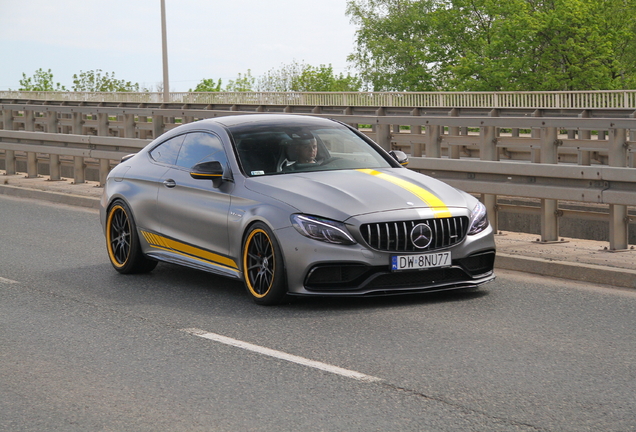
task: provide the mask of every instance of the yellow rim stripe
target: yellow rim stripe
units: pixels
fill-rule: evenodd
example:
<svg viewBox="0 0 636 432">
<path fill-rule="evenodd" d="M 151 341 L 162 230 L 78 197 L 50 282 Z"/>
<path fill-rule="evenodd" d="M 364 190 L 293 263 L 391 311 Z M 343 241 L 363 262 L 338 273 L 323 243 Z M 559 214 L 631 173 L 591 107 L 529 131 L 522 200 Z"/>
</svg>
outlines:
<svg viewBox="0 0 636 432">
<path fill-rule="evenodd" d="M 156 248 L 176 252 L 189 257 L 227 267 L 237 271 L 238 267 L 235 261 L 217 254 L 212 253 L 205 250 L 188 245 L 184 243 L 169 239 L 159 235 L 143 231 L 142 232 L 143 236 L 150 245 Z"/>
<path fill-rule="evenodd" d="M 402 179 L 371 169 L 360 169 L 359 171 L 376 177 L 394 184 L 410 192 L 422 200 L 430 207 L 434 214 L 435 218 L 442 218 L 451 217 L 451 213 L 445 203 L 439 198 L 430 192 L 416 185 Z"/>
</svg>

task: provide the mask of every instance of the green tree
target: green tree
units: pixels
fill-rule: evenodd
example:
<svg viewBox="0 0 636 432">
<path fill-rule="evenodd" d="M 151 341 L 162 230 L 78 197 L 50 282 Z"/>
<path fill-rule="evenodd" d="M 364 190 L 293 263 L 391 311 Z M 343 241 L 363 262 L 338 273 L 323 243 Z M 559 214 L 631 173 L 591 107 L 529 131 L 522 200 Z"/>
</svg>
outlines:
<svg viewBox="0 0 636 432">
<path fill-rule="evenodd" d="M 300 74 L 292 79 L 292 91 L 311 92 L 324 92 L 347 91 L 359 91 L 362 86 L 362 82 L 360 78 L 354 76 L 341 74 L 337 76 L 334 74 L 332 66 L 321 65 L 318 67 L 307 66 L 301 70 Z"/>
<path fill-rule="evenodd" d="M 259 91 L 285 92 L 292 91 L 307 92 L 359 91 L 362 87 L 362 80 L 358 77 L 347 74 L 346 76 L 342 73 L 336 76 L 331 65 L 326 66 L 322 65 L 315 67 L 307 64 L 294 61 L 293 63 L 281 66 L 280 68 L 271 70 L 257 80 L 257 87 Z"/>
<path fill-rule="evenodd" d="M 350 74 L 343 74 L 335 75 L 331 65 L 316 67 L 294 61 L 290 64 L 284 64 L 279 68 L 271 69 L 261 77 L 253 77 L 249 68 L 246 74 L 239 73 L 237 79 L 230 80 L 226 88 L 222 89 L 221 80 L 203 79 L 192 92 L 250 92 L 254 91 L 271 92 L 333 92 L 358 91 L 362 89 L 363 83 L 361 78 Z"/>
<path fill-rule="evenodd" d="M 110 74 L 107 72 L 102 75 L 102 70 L 98 69 L 97 70 L 84 72 L 81 70 L 79 75 L 73 75 L 73 91 L 94 92 L 147 92 L 150 90 L 143 88 L 141 88 L 139 84 L 115 78 L 115 73 Z"/>
<path fill-rule="evenodd" d="M 189 88 L 189 92 L 219 92 L 223 91 L 222 88 L 222 80 L 215 81 L 214 79 L 203 79 L 195 88 L 194 90 L 190 89 Z"/>
<path fill-rule="evenodd" d="M 239 72 L 237 80 L 230 80 L 227 87 L 225 91 L 232 92 L 249 92 L 254 91 L 255 81 L 256 83 L 256 78 L 252 77 L 251 70 L 248 69 L 247 74 L 243 75 Z"/>
<path fill-rule="evenodd" d="M 356 51 L 349 57 L 361 71 L 362 78 L 371 83 L 375 90 L 458 90 L 462 91 L 541 90 L 584 90 L 634 88 L 636 73 L 636 25 L 632 18 L 636 9 L 636 0 L 461 0 L 349 0 L 347 13 L 358 26 Z"/>
<path fill-rule="evenodd" d="M 59 83 L 54 82 L 51 70 L 45 71 L 41 68 L 35 71 L 33 77 L 27 77 L 25 73 L 21 73 L 23 78 L 20 81 L 20 91 L 66 91 L 66 88 Z"/>
<path fill-rule="evenodd" d="M 380 91 L 429 91 L 438 90 L 441 86 L 438 80 L 436 51 L 437 47 L 434 38 L 434 20 L 431 15 L 434 10 L 435 0 L 358 0 L 347 2 L 347 14 L 358 27 L 356 34 L 356 50 L 348 59 L 357 66 L 363 80 L 369 83 L 373 89 Z"/>
</svg>

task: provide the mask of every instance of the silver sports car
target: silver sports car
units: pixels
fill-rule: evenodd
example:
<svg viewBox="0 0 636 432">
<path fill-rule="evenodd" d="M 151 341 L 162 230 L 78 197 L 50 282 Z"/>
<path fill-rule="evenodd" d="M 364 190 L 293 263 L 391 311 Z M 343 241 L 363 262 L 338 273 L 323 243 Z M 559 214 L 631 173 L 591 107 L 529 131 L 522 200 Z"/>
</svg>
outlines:
<svg viewBox="0 0 636 432">
<path fill-rule="evenodd" d="M 248 292 L 258 304 L 277 304 L 287 295 L 322 296 L 367 296 L 473 288 L 494 279 L 495 244 L 484 206 L 477 199 L 442 182 L 404 168 L 408 158 L 401 151 L 388 153 L 357 130 L 337 121 L 300 115 L 255 114 L 215 118 L 182 125 L 160 136 L 137 154 L 123 159 L 109 174 L 101 201 L 100 215 L 111 265 L 121 273 L 150 272 L 160 260 L 243 280 Z"/>
</svg>

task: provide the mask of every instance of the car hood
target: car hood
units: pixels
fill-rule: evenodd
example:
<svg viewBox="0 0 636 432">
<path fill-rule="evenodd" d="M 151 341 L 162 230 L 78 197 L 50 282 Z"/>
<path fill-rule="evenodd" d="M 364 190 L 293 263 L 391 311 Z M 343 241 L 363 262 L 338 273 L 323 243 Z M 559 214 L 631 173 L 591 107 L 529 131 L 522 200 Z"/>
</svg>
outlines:
<svg viewBox="0 0 636 432">
<path fill-rule="evenodd" d="M 304 173 L 294 173 L 250 178 L 246 179 L 246 187 L 251 190 L 278 200 L 296 208 L 300 212 L 343 221 L 353 217 L 373 213 L 394 211 L 407 209 L 414 210 L 423 218 L 423 214 L 440 217 L 450 216 L 451 208 L 468 208 L 468 195 L 440 181 L 404 168 L 390 168 L 378 170 L 357 170 L 323 171 Z"/>
</svg>

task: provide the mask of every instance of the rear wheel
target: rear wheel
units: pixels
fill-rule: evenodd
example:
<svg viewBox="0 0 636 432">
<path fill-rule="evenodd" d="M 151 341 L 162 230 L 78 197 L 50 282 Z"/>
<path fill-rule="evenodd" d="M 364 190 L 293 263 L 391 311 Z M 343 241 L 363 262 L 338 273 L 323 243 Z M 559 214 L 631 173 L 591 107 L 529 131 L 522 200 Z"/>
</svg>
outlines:
<svg viewBox="0 0 636 432">
<path fill-rule="evenodd" d="M 123 201 L 117 200 L 111 206 L 109 210 L 106 225 L 106 232 L 107 248 L 110 261 L 113 267 L 119 272 L 124 274 L 141 273 L 145 273 L 154 269 L 157 265 L 157 261 L 149 259 L 142 253 L 137 232 L 135 223 L 129 208 Z"/>
<path fill-rule="evenodd" d="M 243 268 L 245 287 L 257 304 L 272 305 L 280 303 L 284 298 L 287 292 L 287 288 L 282 255 L 280 248 L 271 230 L 264 223 L 255 223 L 248 231 L 243 246 Z"/>
</svg>

